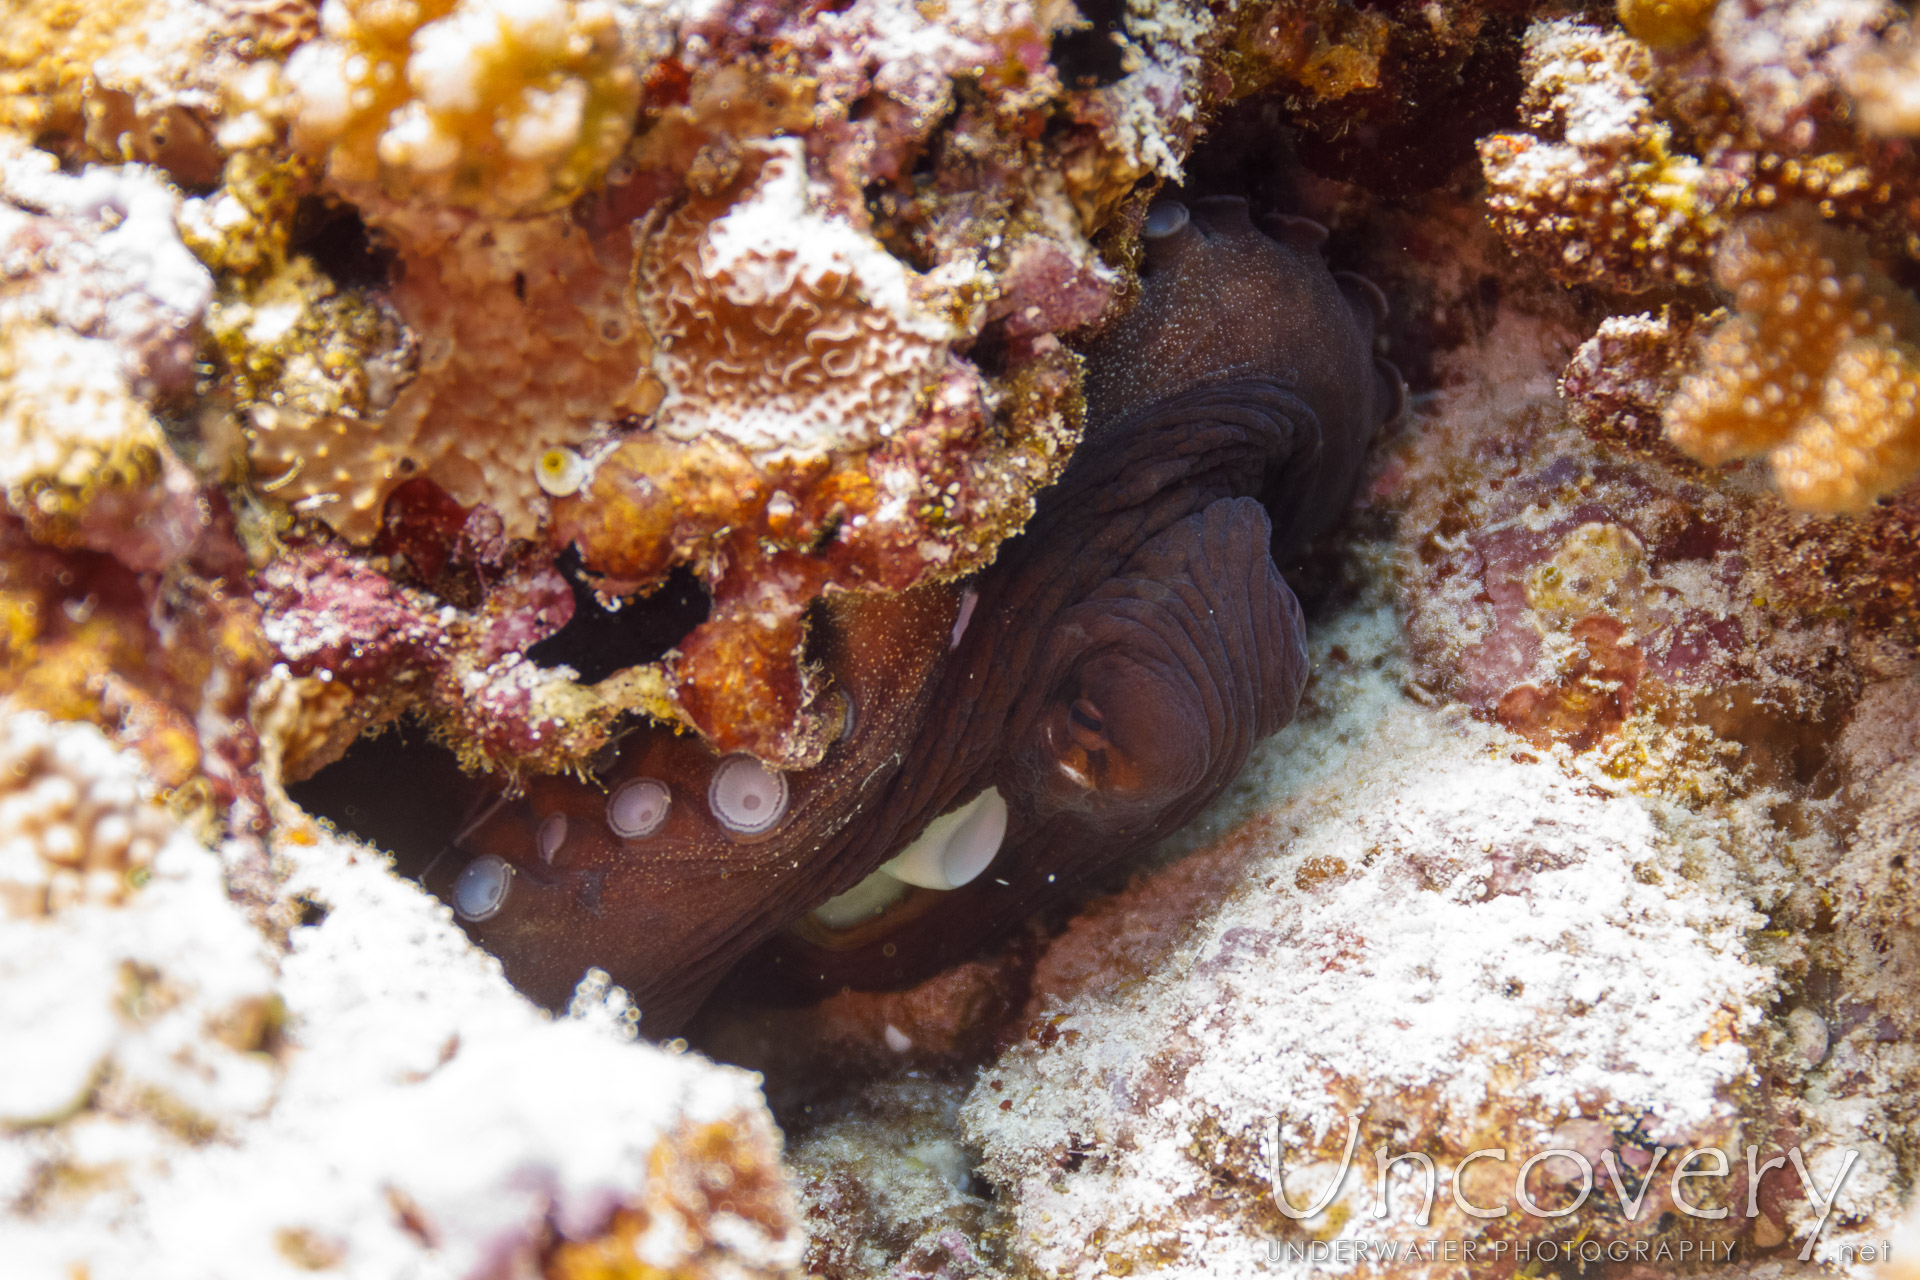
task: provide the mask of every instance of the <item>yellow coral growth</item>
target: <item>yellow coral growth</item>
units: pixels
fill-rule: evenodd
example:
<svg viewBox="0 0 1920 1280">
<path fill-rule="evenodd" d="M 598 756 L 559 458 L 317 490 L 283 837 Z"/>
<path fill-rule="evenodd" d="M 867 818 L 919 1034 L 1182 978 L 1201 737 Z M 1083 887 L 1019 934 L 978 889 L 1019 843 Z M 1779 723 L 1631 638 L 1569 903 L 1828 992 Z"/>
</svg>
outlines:
<svg viewBox="0 0 1920 1280">
<path fill-rule="evenodd" d="M 377 424 L 401 385 L 411 376 L 416 352 L 395 315 L 356 292 L 343 292 L 302 257 L 276 270 L 256 285 L 245 285 L 210 307 L 207 326 L 228 359 L 228 391 L 246 410 L 250 458 L 263 489 L 301 509 L 313 511 L 341 532 L 369 536 L 377 526 L 381 502 L 398 479 L 405 457 Z"/>
<path fill-rule="evenodd" d="M 1302 87 L 1319 99 L 1332 99 L 1375 88 L 1380 81 L 1380 67 L 1390 42 L 1390 22 L 1379 14 L 1339 0 L 1313 0 L 1309 3 L 1255 7 L 1252 22 L 1240 32 L 1224 58 L 1238 96 L 1255 91 L 1277 79 Z"/>
<path fill-rule="evenodd" d="M 329 0 L 321 39 L 303 46 L 288 60 L 294 142 L 312 155 L 324 154 L 331 178 L 350 187 L 379 183 L 390 197 L 456 204 L 503 217 L 557 207 L 599 178 L 629 138 L 641 94 L 639 35 L 628 16 L 598 0 Z"/>
<path fill-rule="evenodd" d="M 1907 481 L 1920 466 L 1920 424 L 1916 424 L 1916 394 L 1920 394 L 1920 356 L 1909 343 L 1920 333 L 1920 304 L 1873 268 L 1859 240 L 1822 222 L 1808 209 L 1746 219 L 1724 242 L 1715 258 L 1715 279 L 1734 296 L 1736 313 L 1709 336 L 1696 370 L 1684 379 L 1664 418 L 1668 438 L 1687 453 L 1709 464 L 1770 451 L 1775 481 L 1790 503 L 1802 509 L 1833 512 L 1858 510 Z"/>
<path fill-rule="evenodd" d="M 1675 149 L 1671 126 L 1655 117 L 1651 103 L 1653 68 L 1647 48 L 1627 37 L 1564 21 L 1537 24 L 1527 35 L 1524 69 L 1528 84 L 1521 111 L 1528 126 L 1563 138 L 1557 142 L 1527 133 L 1493 133 L 1479 144 L 1493 222 L 1510 244 L 1541 255 L 1559 280 L 1636 291 L 1667 280 L 1689 285 L 1701 281 L 1714 240 L 1724 225 L 1721 210 L 1736 193 L 1737 179 Z"/>
<path fill-rule="evenodd" d="M 1633 36 L 1656 48 L 1668 49 L 1687 45 L 1705 34 L 1718 0 L 1618 0 L 1617 13 L 1622 27 Z"/>
<path fill-rule="evenodd" d="M 103 489 L 144 484 L 157 478 L 163 442 L 159 429 L 146 408 L 131 395 L 116 366 L 117 353 L 107 343 L 47 325 L 29 325 L 0 339 L 0 482 L 9 505 L 31 520 L 81 508 Z"/>
</svg>

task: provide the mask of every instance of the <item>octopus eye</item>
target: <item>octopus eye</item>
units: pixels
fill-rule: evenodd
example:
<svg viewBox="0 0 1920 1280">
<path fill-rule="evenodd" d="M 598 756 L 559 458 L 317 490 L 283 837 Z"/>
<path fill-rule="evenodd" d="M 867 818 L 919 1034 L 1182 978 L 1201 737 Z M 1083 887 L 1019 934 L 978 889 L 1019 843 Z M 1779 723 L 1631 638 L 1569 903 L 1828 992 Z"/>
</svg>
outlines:
<svg viewBox="0 0 1920 1280">
<path fill-rule="evenodd" d="M 1178 201 L 1166 200 L 1157 202 L 1151 206 L 1141 227 L 1141 237 L 1151 240 L 1163 239 L 1176 234 L 1188 225 L 1191 216 L 1186 206 Z"/>
<path fill-rule="evenodd" d="M 1105 721 L 1096 705 L 1085 698 L 1074 700 L 1068 710 L 1068 722 L 1069 734 L 1077 745 L 1086 751 L 1093 752 L 1104 750 L 1108 744 Z"/>
<path fill-rule="evenodd" d="M 785 777 L 748 754 L 735 754 L 724 759 L 714 772 L 708 791 L 709 809 L 721 825 L 735 834 L 749 836 L 762 834 L 772 829 L 785 815 L 788 805 L 788 787 Z"/>
<path fill-rule="evenodd" d="M 514 869 L 504 860 L 491 854 L 474 860 L 459 875 L 452 888 L 452 906 L 459 917 L 470 922 L 482 922 L 498 914 L 508 899 Z"/>
<path fill-rule="evenodd" d="M 541 859 L 549 864 L 564 845 L 568 834 L 568 820 L 564 814 L 554 813 L 542 821 L 536 832 L 536 847 Z"/>
<path fill-rule="evenodd" d="M 651 835 L 665 823 L 670 809 L 672 794 L 664 783 L 649 777 L 628 781 L 615 790 L 609 798 L 606 811 L 608 827 L 621 838 L 634 839 Z"/>
</svg>

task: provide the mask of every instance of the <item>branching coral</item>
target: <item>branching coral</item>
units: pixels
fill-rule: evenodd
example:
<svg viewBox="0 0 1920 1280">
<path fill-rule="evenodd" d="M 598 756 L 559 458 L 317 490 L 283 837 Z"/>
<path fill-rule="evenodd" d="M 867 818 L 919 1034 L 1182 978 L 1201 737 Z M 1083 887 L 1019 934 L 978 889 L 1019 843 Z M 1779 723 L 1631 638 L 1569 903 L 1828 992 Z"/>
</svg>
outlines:
<svg viewBox="0 0 1920 1280">
<path fill-rule="evenodd" d="M 1701 369 L 1684 380 L 1666 412 L 1667 435 L 1678 447 L 1708 463 L 1769 451 L 1776 483 L 1791 504 L 1819 512 L 1860 510 L 1920 471 L 1920 355 L 1911 344 L 1920 334 L 1920 304 L 1874 269 L 1861 243 L 1800 210 L 1746 219 L 1715 255 L 1715 279 L 1734 296 L 1736 313 L 1709 336 L 1701 354 Z"/>
<path fill-rule="evenodd" d="M 97 733 L 74 727 L 55 728 L 41 716 L 9 710 L 0 721 L 0 813 L 0 908 L 17 917 L 51 916 L 80 901 L 117 906 L 150 871 L 155 852 L 174 832 L 174 822 L 142 794 L 137 775 L 125 767 L 103 767 L 113 754 Z"/>
<path fill-rule="evenodd" d="M 598 178 L 626 143 L 639 102 L 644 51 L 637 8 L 593 0 L 541 0 L 517 4 L 483 0 L 433 0 L 425 4 L 394 5 L 372 0 L 330 0 L 323 11 L 323 37 L 300 48 L 288 61 L 295 144 L 324 158 L 333 181 L 351 189 L 377 183 L 393 199 L 425 198 L 504 216 L 556 207 Z"/>
</svg>

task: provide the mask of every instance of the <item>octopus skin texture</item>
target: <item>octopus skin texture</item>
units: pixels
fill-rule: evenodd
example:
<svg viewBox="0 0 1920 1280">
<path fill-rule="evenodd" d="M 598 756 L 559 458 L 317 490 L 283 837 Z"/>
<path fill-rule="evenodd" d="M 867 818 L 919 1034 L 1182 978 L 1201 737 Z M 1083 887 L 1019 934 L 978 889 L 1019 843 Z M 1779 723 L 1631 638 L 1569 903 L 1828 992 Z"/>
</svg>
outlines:
<svg viewBox="0 0 1920 1280">
<path fill-rule="evenodd" d="M 1088 427 L 1078 452 L 1025 529 L 977 579 L 884 596 L 828 595 L 814 610 L 808 650 L 838 711 L 838 734 L 818 767 L 780 774 L 748 755 L 718 756 L 696 737 L 645 727 L 625 737 L 592 779 L 535 778 L 517 798 L 498 792 L 477 807 L 426 880 L 529 997 L 562 1008 L 587 967 L 603 968 L 635 998 L 649 1035 L 673 1035 L 735 966 L 750 990 L 794 996 L 903 985 L 965 958 L 1002 931 L 1086 885 L 1190 819 L 1233 779 L 1253 745 L 1289 722 L 1308 675 L 1301 609 L 1278 572 L 1346 508 L 1371 438 L 1401 407 L 1399 376 L 1372 353 L 1383 300 L 1366 281 L 1330 274 L 1317 251 L 1325 231 L 1302 219 L 1277 218 L 1256 229 L 1242 200 L 1214 198 L 1149 211 L 1140 303 L 1086 351 Z"/>
</svg>

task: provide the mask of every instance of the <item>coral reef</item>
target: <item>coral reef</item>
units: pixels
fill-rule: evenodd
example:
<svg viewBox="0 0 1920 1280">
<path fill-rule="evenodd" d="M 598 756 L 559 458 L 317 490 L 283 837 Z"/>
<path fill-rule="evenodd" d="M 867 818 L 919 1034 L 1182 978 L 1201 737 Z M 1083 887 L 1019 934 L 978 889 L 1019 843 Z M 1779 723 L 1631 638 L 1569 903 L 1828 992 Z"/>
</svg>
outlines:
<svg viewBox="0 0 1920 1280">
<path fill-rule="evenodd" d="M 689 1276 L 794 1275 L 801 1247 L 774 1131 L 749 1077 L 640 1044 L 615 992 L 587 986 L 572 1017 L 555 1024 L 527 1007 L 423 892 L 392 877 L 383 857 L 323 834 L 294 811 L 281 814 L 282 926 L 263 933 L 227 894 L 222 855 L 204 847 L 154 804 L 145 770 L 92 729 L 11 711 L 4 722 L 9 827 L 0 922 L 1 1019 L 11 1050 L 0 1073 L 0 1247 L 20 1275 L 131 1275 L 176 1268 L 210 1276 L 294 1276 L 322 1267 L 375 1276 L 423 1266 L 463 1271 L 505 1257 L 524 1272 L 563 1276 L 642 1274 L 650 1266 Z"/>
<path fill-rule="evenodd" d="M 1416 7 L 1311 0 L 1211 8 L 1191 0 L 18 0 L 0 25 L 0 1256 L 24 1275 L 1458 1275 L 1481 1264 L 1421 1255 L 1384 1261 L 1380 1242 L 1445 1239 L 1495 1253 L 1494 1272 L 1571 1266 L 1566 1245 L 1713 1250 L 1727 1280 L 1864 1273 L 1911 1245 L 1920 1059 L 1913 870 L 1920 487 L 1915 485 L 1915 259 L 1920 259 L 1912 16 L 1884 0 L 1622 0 L 1614 12 L 1442 0 Z M 397 873 L 382 853 L 319 826 L 282 794 L 402 721 L 491 777 L 390 770 L 372 785 L 405 804 L 510 792 L 503 810 L 584 795 L 611 746 L 646 735 L 713 760 L 750 751 L 795 774 L 827 758 L 849 708 L 828 689 L 830 612 L 919 591 L 953 602 L 1035 511 L 1078 447 L 1086 397 L 1079 351 L 1142 296 L 1148 211 L 1168 183 L 1318 220 L 1279 223 L 1394 301 L 1383 337 L 1413 386 L 1413 427 L 1386 445 L 1346 534 L 1284 568 L 1309 606 L 1312 671 L 1299 720 L 1117 891 L 908 990 L 769 1009 L 745 974 L 691 1034 L 768 1074 L 784 1142 L 758 1084 L 659 1035 L 607 974 L 561 975 L 561 1016 L 535 1011 L 445 908 Z M 1355 1172 L 1325 1214 L 1295 1220 L 1273 1198 L 1274 1164 L 1295 1207 L 1311 1199 L 1361 1111 Z M 1658 1148 L 1716 1146 L 1737 1173 L 1675 1193 Z M 1516 1162 L 1550 1145 L 1522 1190 L 1565 1208 L 1594 1170 L 1594 1195 L 1564 1218 L 1467 1207 L 1513 1199 Z M 1435 1162 L 1440 1194 L 1424 1224 L 1418 1162 L 1402 1162 L 1376 1219 L 1372 1146 Z M 397 869 L 438 884 L 437 842 Z M 1748 1175 L 1744 1148 L 1802 1160 Z M 1603 1266 L 1645 1278 L 1667 1267 L 1609 1254 Z"/>
<path fill-rule="evenodd" d="M 412 535 L 413 504 L 393 509 L 392 495 L 417 478 L 550 553 L 577 541 L 608 597 L 656 591 L 673 568 L 692 568 L 716 600 L 711 613 L 653 673 L 676 697 L 643 707 L 789 767 L 818 760 L 822 720 L 800 660 L 804 609 L 828 587 L 896 589 L 978 567 L 1031 510 L 1031 494 L 1055 475 L 1073 440 L 1072 362 L 1046 335 L 1096 318 L 1116 278 L 1092 253 L 1051 158 L 1022 173 L 1015 160 L 1040 160 L 1020 116 L 1061 95 L 1043 56 L 1047 29 L 1065 16 L 1020 7 L 939 25 L 890 6 L 861 7 L 798 25 L 716 11 L 673 35 L 667 10 L 559 4 L 509 15 L 478 4 L 407 11 L 330 5 L 322 37 L 297 49 L 279 80 L 243 83 L 243 106 L 221 132 L 268 156 L 283 128 L 295 148 L 324 160 L 321 189 L 352 204 L 396 258 L 390 279 L 331 288 L 293 260 L 239 288 L 219 324 L 227 381 L 262 495 L 361 543 Z M 876 226 L 864 190 L 895 182 L 911 154 L 934 147 L 958 77 L 992 65 L 993 112 L 952 126 L 980 135 L 964 164 L 994 163 L 985 209 L 903 208 Z M 957 354 L 991 322 L 1024 344 L 993 380 Z M 791 50 L 784 65 L 742 64 L 739 43 L 776 37 Z M 450 718 L 439 729 L 474 755 L 490 754 Z M 657 493 L 681 499 L 663 524 Z M 894 105 L 865 116 L 869 93 Z M 890 38 L 911 54 L 878 58 Z"/>
<path fill-rule="evenodd" d="M 1776 3 L 1720 5 L 1709 10 L 1670 6 L 1630 6 L 1629 31 L 1643 19 L 1653 32 L 1646 41 L 1565 18 L 1538 22 L 1528 34 L 1522 118 L 1532 132 L 1495 132 L 1479 147 L 1496 224 L 1516 248 L 1539 257 L 1560 280 L 1629 292 L 1702 282 L 1714 248 L 1738 214 L 1805 201 L 1826 217 L 1865 231 L 1877 247 L 1911 253 L 1920 174 L 1909 147 L 1855 132 L 1841 85 L 1844 70 L 1870 49 L 1892 12 L 1879 4 Z"/>
<path fill-rule="evenodd" d="M 1522 119 L 1539 133 L 1496 133 L 1480 143 L 1495 224 L 1516 248 L 1539 256 L 1561 280 L 1637 292 L 1657 281 L 1697 283 L 1741 183 L 1733 169 L 1706 164 L 1676 148 L 1672 125 L 1656 116 L 1652 100 L 1654 68 L 1649 50 L 1629 37 L 1564 20 L 1536 25 L 1527 36 Z"/>
</svg>

